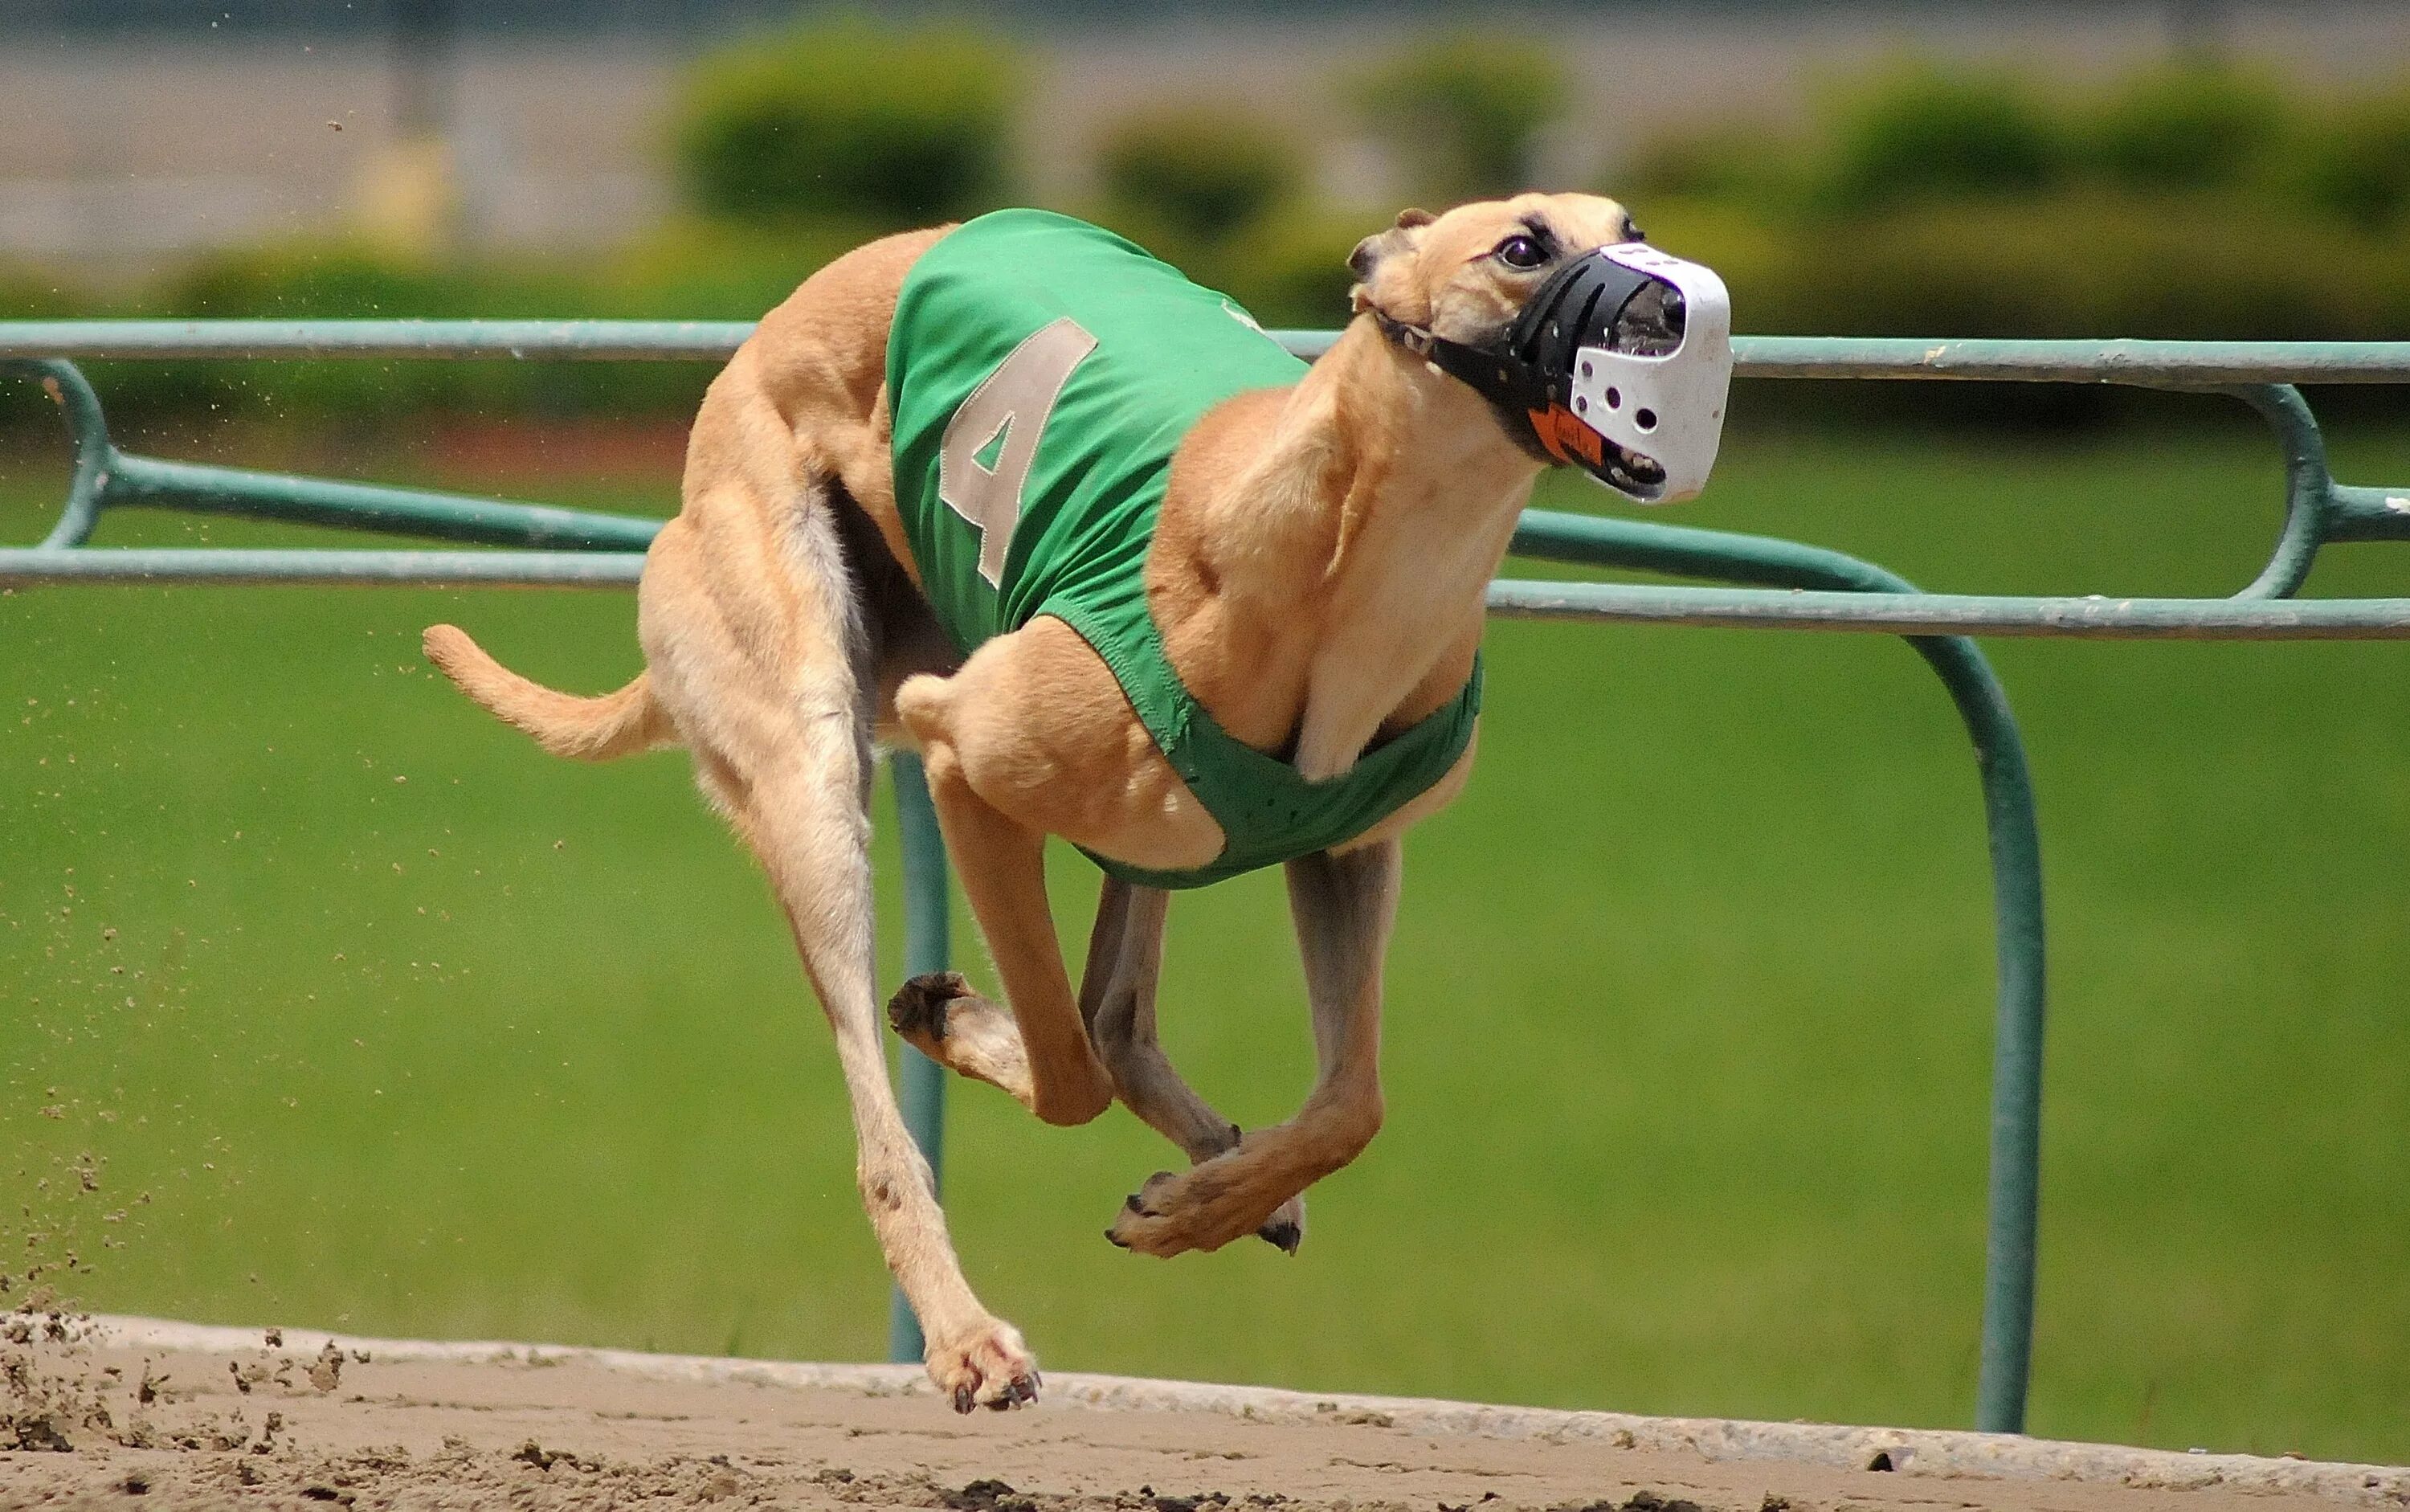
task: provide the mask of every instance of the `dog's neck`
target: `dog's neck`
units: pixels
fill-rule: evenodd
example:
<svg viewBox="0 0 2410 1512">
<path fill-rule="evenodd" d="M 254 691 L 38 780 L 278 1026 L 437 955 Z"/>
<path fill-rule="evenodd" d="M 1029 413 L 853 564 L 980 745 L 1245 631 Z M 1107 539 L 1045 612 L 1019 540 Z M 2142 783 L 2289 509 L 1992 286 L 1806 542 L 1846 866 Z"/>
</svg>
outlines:
<svg viewBox="0 0 2410 1512">
<path fill-rule="evenodd" d="M 1469 674 L 1482 628 L 1483 596 L 1541 465 L 1508 437 L 1485 399 L 1386 340 L 1370 318 L 1358 317 L 1296 387 L 1241 396 L 1210 414 L 1181 449 L 1146 569 L 1149 598 L 1175 671 L 1222 726 L 1243 742 L 1287 756 L 1310 780 L 1344 773 L 1376 734 L 1406 727 L 1454 697 Z"/>
</svg>

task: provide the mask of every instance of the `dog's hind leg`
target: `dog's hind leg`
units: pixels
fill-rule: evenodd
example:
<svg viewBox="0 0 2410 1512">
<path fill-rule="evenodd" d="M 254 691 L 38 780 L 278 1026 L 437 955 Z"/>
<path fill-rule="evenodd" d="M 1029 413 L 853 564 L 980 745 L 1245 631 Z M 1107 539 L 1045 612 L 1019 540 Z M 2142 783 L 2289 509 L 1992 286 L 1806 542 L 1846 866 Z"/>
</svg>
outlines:
<svg viewBox="0 0 2410 1512">
<path fill-rule="evenodd" d="M 1039 1378 L 1018 1331 L 988 1313 L 968 1287 L 954 1256 L 928 1168 L 904 1127 L 888 1076 L 877 1010 L 869 831 L 871 650 L 831 512 L 842 504 L 831 487 L 762 460 L 768 447 L 736 448 L 716 442 L 704 456 L 733 458 L 724 475 L 690 483 L 685 510 L 654 543 L 643 581 L 639 612 L 653 689 L 695 755 L 701 784 L 763 865 L 832 1029 L 857 1135 L 859 1185 L 883 1255 L 924 1330 L 927 1373 L 958 1410 L 1034 1401 Z M 699 437 L 727 419 L 716 392 L 698 423 Z"/>
<path fill-rule="evenodd" d="M 958 978 L 915 979 L 890 1007 L 890 1018 L 906 1037 L 957 1070 L 994 1082 L 1022 1099 L 1041 1120 L 1061 1126 L 1085 1123 L 1111 1104 L 1114 1085 L 1093 1048 L 1066 976 L 1045 887 L 1042 832 L 1017 823 L 973 792 L 952 743 L 922 734 L 922 760 L 942 831 L 1007 991 L 1009 1011 L 969 993 Z M 934 1038 L 923 1044 L 929 1025 L 912 1023 L 907 994 L 917 991 L 951 997 Z M 912 720 L 907 684 L 906 721 Z"/>
<path fill-rule="evenodd" d="M 1238 1146 L 1242 1133 L 1190 1087 L 1164 1054 L 1157 1038 L 1155 1007 L 1169 893 L 1107 877 L 1100 894 L 1080 998 L 1082 1011 L 1120 1098 L 1139 1117 L 1181 1148 L 1194 1164 L 1202 1164 Z M 1256 1230 L 1260 1238 L 1293 1255 L 1302 1239 L 1304 1210 L 1301 1197 L 1291 1197 Z"/>
<path fill-rule="evenodd" d="M 1395 913 L 1400 873 L 1398 842 L 1390 838 L 1339 854 L 1321 852 L 1287 864 L 1286 876 L 1302 955 L 1319 1061 L 1317 1083 L 1301 1110 L 1287 1123 L 1244 1136 L 1238 1147 L 1178 1175 L 1160 1171 L 1129 1199 L 1107 1234 L 1117 1244 L 1163 1257 L 1193 1249 L 1211 1250 L 1260 1228 L 1310 1184 L 1351 1162 L 1377 1132 L 1384 1112 L 1378 1073 L 1382 964 Z"/>
</svg>

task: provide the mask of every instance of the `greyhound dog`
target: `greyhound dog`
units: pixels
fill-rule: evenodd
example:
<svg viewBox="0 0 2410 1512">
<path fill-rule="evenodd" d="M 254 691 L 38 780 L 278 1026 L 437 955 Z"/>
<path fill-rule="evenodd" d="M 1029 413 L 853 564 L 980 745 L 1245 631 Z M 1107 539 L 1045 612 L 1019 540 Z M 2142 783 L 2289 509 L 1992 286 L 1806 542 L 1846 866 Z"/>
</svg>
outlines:
<svg viewBox="0 0 2410 1512">
<path fill-rule="evenodd" d="M 1090 1121 L 1117 1098 L 1184 1151 L 1190 1169 L 1154 1174 L 1113 1218 L 1109 1238 L 1151 1256 L 1212 1249 L 1253 1233 L 1295 1250 L 1306 1186 L 1354 1159 L 1383 1122 L 1377 1062 L 1384 955 L 1400 888 L 1400 836 L 1456 797 L 1468 777 L 1485 595 L 1536 476 L 1554 458 L 1503 408 L 1440 367 L 1430 346 L 1496 342 L 1560 265 L 1640 238 L 1620 203 L 1592 196 L 1528 194 L 1438 214 L 1410 210 L 1354 250 L 1351 324 L 1311 369 L 1295 366 L 1233 305 L 1172 276 L 1111 317 L 1071 316 L 1008 333 L 1010 355 L 967 395 L 916 389 L 922 358 L 975 323 L 980 279 L 1009 264 L 1020 290 L 1046 281 L 1041 249 L 969 256 L 986 219 L 873 240 L 825 266 L 767 316 L 711 385 L 690 437 L 679 512 L 651 545 L 638 597 L 645 671 L 618 691 L 585 699 L 544 689 L 504 668 L 452 625 L 427 631 L 426 654 L 472 699 L 558 754 L 596 761 L 675 743 L 690 750 L 702 790 L 764 866 L 835 1036 L 858 1141 L 858 1183 L 886 1260 L 924 1328 L 927 1374 L 959 1411 L 1034 1402 L 1041 1380 L 1029 1347 L 973 1295 L 957 1262 L 927 1168 L 899 1118 L 878 1027 L 867 807 L 876 745 L 913 748 L 1009 1005 L 988 1002 L 951 974 L 908 981 L 889 1005 L 895 1028 L 941 1065 L 1002 1088 L 1051 1125 Z M 1229 327 L 1231 392 L 1181 409 L 1120 602 L 1134 632 L 1156 640 L 1190 721 L 1310 796 L 1291 812 L 1308 849 L 1284 858 L 1319 1056 L 1316 1085 L 1289 1122 L 1243 1133 L 1184 1084 L 1157 1044 L 1154 1002 L 1169 887 L 1200 879 L 1241 844 L 1236 819 L 1203 799 L 1204 767 L 1176 763 L 1129 670 L 1071 610 L 1050 607 L 969 633 L 946 620 L 913 512 L 938 496 L 963 536 L 961 579 L 994 587 L 1032 530 L 1027 477 L 1052 403 L 1071 410 L 1088 373 L 1196 368 L 1148 324 L 1183 299 Z M 1108 869 L 1081 988 L 1069 983 L 1043 880 L 1047 836 L 1069 839 Z M 1348 823 L 1316 830 L 1311 797 L 1413 742 L 1422 775 Z M 1003 225 L 992 235 L 1070 236 L 1053 217 Z M 1086 285 L 1144 271 L 1134 259 L 1055 283 Z M 1122 410 L 1091 394 L 1095 424 L 1110 429 Z"/>
</svg>

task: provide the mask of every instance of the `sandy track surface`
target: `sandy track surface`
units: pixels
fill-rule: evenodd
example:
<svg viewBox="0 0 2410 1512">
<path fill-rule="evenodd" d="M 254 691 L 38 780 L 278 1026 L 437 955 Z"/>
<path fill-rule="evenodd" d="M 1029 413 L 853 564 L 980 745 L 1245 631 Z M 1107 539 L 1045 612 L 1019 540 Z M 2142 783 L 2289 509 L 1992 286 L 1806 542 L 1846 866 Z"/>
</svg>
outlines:
<svg viewBox="0 0 2410 1512">
<path fill-rule="evenodd" d="M 495 1345 L 431 1345 L 110 1319 L 41 1324 L 0 1347 L 0 1507 L 272 1507 L 670 1506 L 916 1507 L 965 1512 L 1917 1512 L 1963 1507 L 2112 1512 L 2271 1512 L 2279 1507 L 2410 1507 L 2410 1471 L 2070 1446 L 1970 1434 L 1633 1418 L 1076 1376 L 1053 1377 L 1036 1410 L 957 1418 L 901 1367 L 785 1365 Z"/>
</svg>

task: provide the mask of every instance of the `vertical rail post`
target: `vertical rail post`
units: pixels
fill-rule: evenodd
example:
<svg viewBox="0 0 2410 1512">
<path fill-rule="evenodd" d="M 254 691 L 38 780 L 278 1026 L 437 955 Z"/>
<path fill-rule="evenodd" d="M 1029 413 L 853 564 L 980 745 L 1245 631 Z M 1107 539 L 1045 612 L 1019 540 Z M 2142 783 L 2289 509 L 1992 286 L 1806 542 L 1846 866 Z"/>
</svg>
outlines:
<svg viewBox="0 0 2410 1512">
<path fill-rule="evenodd" d="M 950 962 L 950 903 L 948 861 L 940 830 L 918 756 L 900 751 L 890 758 L 901 850 L 906 935 L 904 969 L 907 977 L 948 969 Z M 907 1043 L 899 1046 L 900 1102 L 904 1121 L 929 1167 L 933 1188 L 942 1191 L 945 1071 Z M 925 1343 L 920 1323 L 899 1287 L 891 1296 L 889 1359 L 894 1362 L 918 1363 L 923 1359 Z"/>
</svg>

